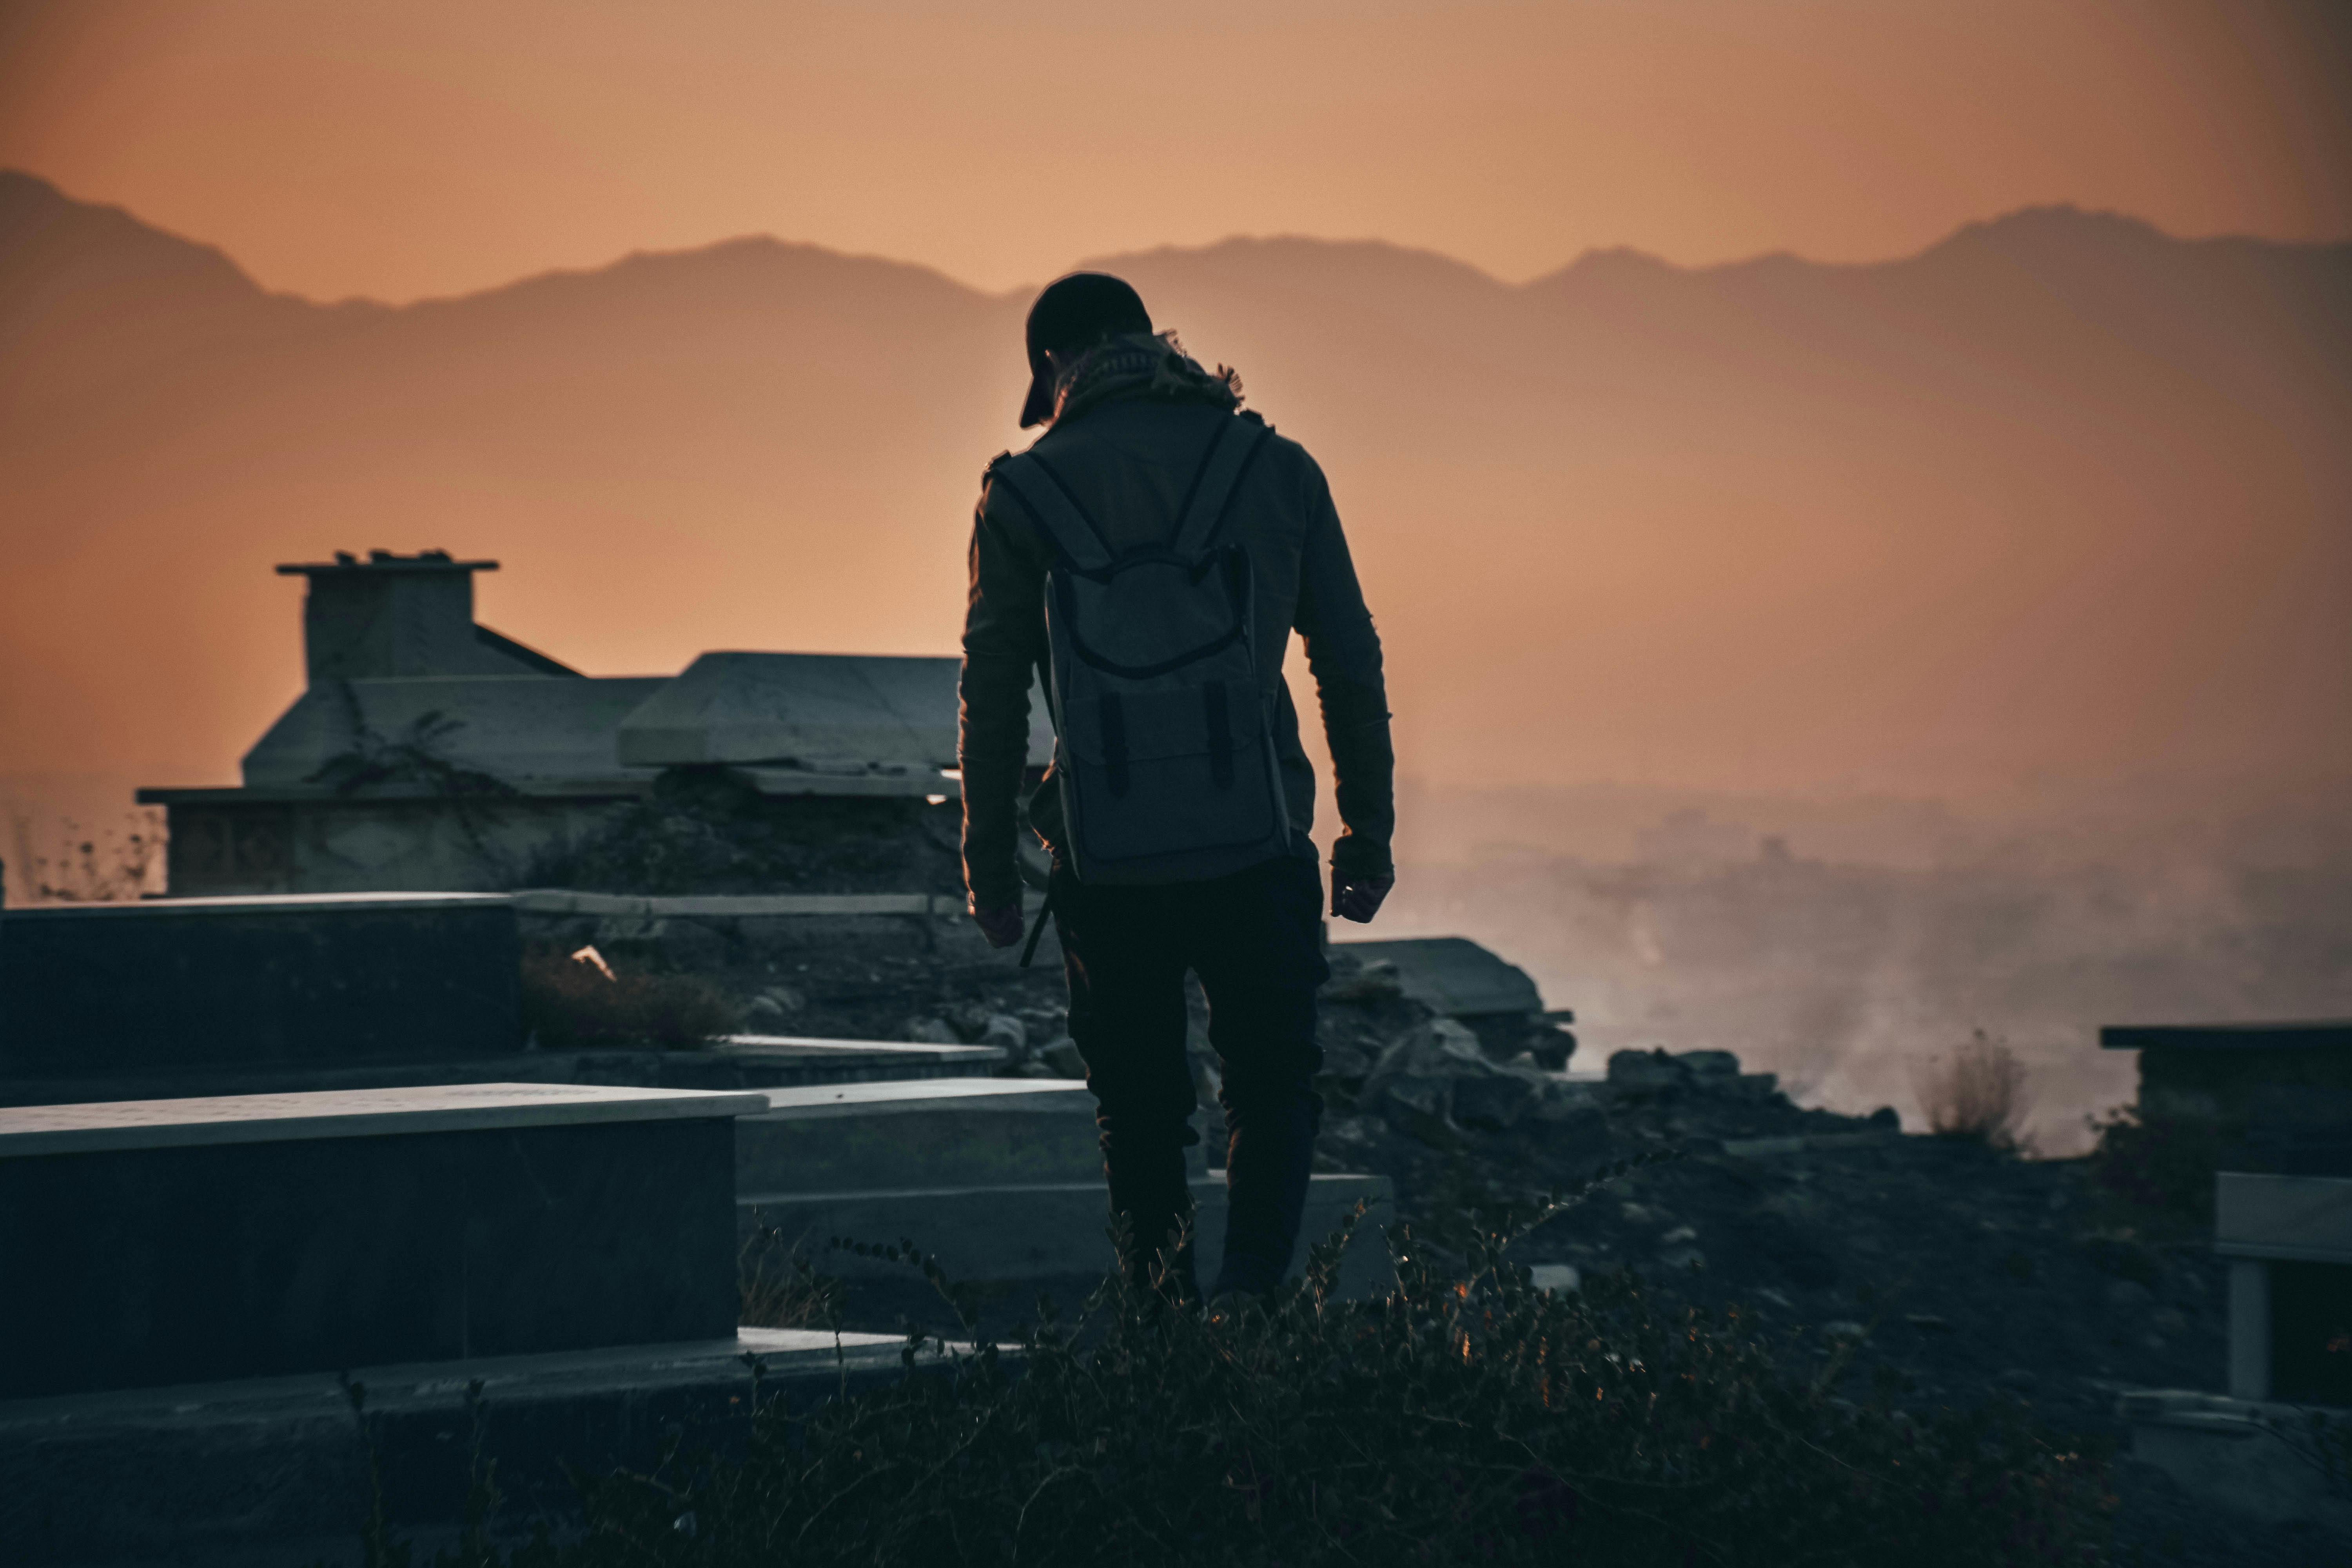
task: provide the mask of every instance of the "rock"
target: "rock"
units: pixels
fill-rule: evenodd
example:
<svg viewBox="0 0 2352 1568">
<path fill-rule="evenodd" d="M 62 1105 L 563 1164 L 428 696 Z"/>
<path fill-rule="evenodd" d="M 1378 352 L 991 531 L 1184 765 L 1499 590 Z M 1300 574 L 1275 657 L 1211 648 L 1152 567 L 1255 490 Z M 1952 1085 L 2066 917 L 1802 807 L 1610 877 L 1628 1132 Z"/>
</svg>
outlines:
<svg viewBox="0 0 2352 1568">
<path fill-rule="evenodd" d="M 1003 1049 L 1016 1058 L 1025 1054 L 1028 1043 L 1027 1028 L 1020 1018 L 1006 1014 L 990 1015 L 976 1043 Z"/>
<path fill-rule="evenodd" d="M 1621 1216 L 1626 1224 L 1645 1226 L 1659 1223 L 1664 1217 L 1661 1213 L 1637 1202 L 1626 1202 L 1621 1205 Z"/>
<path fill-rule="evenodd" d="M 1857 1321 L 1841 1320 L 1826 1322 L 1822 1327 L 1822 1333 L 1826 1338 L 1861 1341 L 1868 1337 L 1866 1327 Z"/>
<path fill-rule="evenodd" d="M 1674 1272 L 1680 1273 L 1705 1267 L 1705 1256 L 1696 1247 L 1682 1246 L 1670 1248 L 1659 1254 L 1657 1261 L 1662 1268 Z"/>
<path fill-rule="evenodd" d="M 772 1031 L 787 1026 L 793 1014 L 799 1012 L 806 1004 L 800 994 L 789 987 L 779 986 L 764 990 L 754 995 L 745 1005 L 744 1023 L 753 1032 Z"/>
<path fill-rule="evenodd" d="M 2108 1281 L 2104 1293 L 2106 1305 L 2114 1311 L 2137 1312 L 2151 1307 L 2155 1300 L 2154 1293 L 2146 1286 L 2134 1279 L 2118 1279 Z"/>
<path fill-rule="evenodd" d="M 996 1015 L 984 1004 L 975 1000 L 968 1000 L 954 1005 L 946 1011 L 945 1019 L 955 1030 L 960 1039 L 966 1042 L 976 1042 L 982 1037 Z"/>
<path fill-rule="evenodd" d="M 1473 1111 L 1482 1115 L 1509 1114 L 1514 1120 L 1533 1090 L 1525 1079 L 1485 1058 L 1475 1033 L 1451 1019 L 1434 1019 L 1410 1031 L 1383 1050 L 1366 1080 L 1358 1102 L 1391 1116 L 1412 1113 L 1445 1119 L 1454 1115 L 1456 1087 L 1465 1080 L 1496 1077 L 1507 1079 L 1517 1089 L 1517 1105 L 1511 1109 L 1516 1091 L 1507 1089 L 1482 1094 L 1474 1089 L 1469 1099 Z"/>
<path fill-rule="evenodd" d="M 1605 1143 L 1611 1132 L 1606 1112 L 1585 1097 L 1568 1098 L 1549 1091 L 1553 1086 L 1548 1086 L 1548 1090 L 1523 1120 L 1523 1123 L 1541 1126 L 1548 1142 L 1590 1147 Z"/>
<path fill-rule="evenodd" d="M 1770 1073 L 1741 1074 L 1729 1087 L 1742 1098 L 1754 1101 L 1770 1101 L 1780 1097 L 1777 1074 Z"/>
<path fill-rule="evenodd" d="M 1995 1382 L 2003 1387 L 2020 1391 L 2029 1390 L 2036 1386 L 2039 1380 L 2036 1373 L 2028 1368 L 2011 1367 L 2001 1371 L 1996 1374 Z"/>
<path fill-rule="evenodd" d="M 1697 1234 L 1694 1226 L 1684 1225 L 1675 1227 L 1663 1235 L 1659 1239 L 1662 1246 L 1672 1246 L 1678 1243 L 1695 1240 Z"/>
<path fill-rule="evenodd" d="M 1866 1120 L 1866 1125 L 1874 1129 L 1891 1131 L 1900 1131 L 1900 1116 L 1892 1107 L 1882 1107 L 1873 1112 Z"/>
<path fill-rule="evenodd" d="M 1719 1050 L 1691 1050 L 1675 1054 L 1674 1059 L 1686 1067 L 1698 1080 L 1710 1086 L 1737 1079 L 1740 1075 L 1740 1063 L 1733 1052 Z"/>
<path fill-rule="evenodd" d="M 1033 1079 L 1053 1079 L 1061 1077 L 1057 1070 L 1042 1060 L 1032 1058 L 1010 1066 L 1000 1075 Z"/>
<path fill-rule="evenodd" d="M 1043 1046 L 1037 1057 L 1062 1079 L 1083 1079 L 1086 1076 L 1086 1065 L 1075 1040 L 1066 1037 Z"/>
<path fill-rule="evenodd" d="M 1365 965 L 1354 973 L 1337 976 L 1323 988 L 1321 996 L 1324 1001 L 1343 1004 L 1367 1003 L 1397 999 L 1402 995 L 1402 983 L 1395 964 L 1385 960 Z"/>
<path fill-rule="evenodd" d="M 1607 1068 L 1607 1081 L 1614 1089 L 1652 1091 L 1685 1088 L 1692 1081 L 1692 1069 L 1660 1048 L 1648 1052 L 1627 1049 L 1612 1054 Z"/>
<path fill-rule="evenodd" d="M 902 1028 L 905 1039 L 912 1043 L 926 1044 L 952 1045 L 963 1043 L 957 1032 L 943 1020 L 934 1017 L 916 1016 L 908 1019 Z"/>
<path fill-rule="evenodd" d="M 1491 1073 L 1456 1077 L 1453 1085 L 1453 1116 L 1462 1125 L 1499 1131 L 1509 1128 L 1541 1100 L 1541 1087 L 1536 1077 L 1503 1067 Z"/>
<path fill-rule="evenodd" d="M 1530 1269 L 1530 1283 L 1535 1289 L 1564 1294 L 1575 1293 L 1580 1288 L 1580 1275 L 1576 1266 L 1562 1264 L 1534 1265 Z"/>
<path fill-rule="evenodd" d="M 1374 1065 L 1374 1058 L 1370 1052 L 1354 1044 L 1342 1042 L 1324 1047 L 1323 1072 L 1328 1076 L 1346 1080 L 1360 1080 L 1370 1074 Z"/>
<path fill-rule="evenodd" d="M 1546 1071 L 1559 1071 L 1567 1067 L 1576 1049 L 1578 1043 L 1573 1032 L 1557 1026 L 1548 1026 L 1532 1032 L 1528 1054 L 1532 1057 L 1537 1067 Z"/>
</svg>

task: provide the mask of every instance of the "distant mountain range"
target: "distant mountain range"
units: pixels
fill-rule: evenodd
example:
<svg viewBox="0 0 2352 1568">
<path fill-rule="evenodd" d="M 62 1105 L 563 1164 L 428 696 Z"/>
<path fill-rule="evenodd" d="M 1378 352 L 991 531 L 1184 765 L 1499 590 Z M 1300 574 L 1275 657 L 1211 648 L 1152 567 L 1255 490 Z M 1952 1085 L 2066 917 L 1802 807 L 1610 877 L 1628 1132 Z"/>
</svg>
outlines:
<svg viewBox="0 0 2352 1568">
<path fill-rule="evenodd" d="M 1238 365 L 1254 405 L 1324 461 L 1391 649 L 1404 770 L 1435 784 L 1617 777 L 1714 787 L 1974 792 L 2151 776 L 2311 778 L 2352 771 L 2352 247 L 2170 238 L 2132 219 L 2053 207 L 1969 226 L 1916 258 L 1856 267 L 1771 258 L 1694 271 L 1613 250 L 1514 287 L 1441 257 L 1379 243 L 1257 238 L 1108 258 L 1204 360 Z M 154 784 L 220 781 L 300 680 L 296 590 L 268 567 L 342 548 L 441 546 L 508 563 L 483 585 L 486 621 L 597 672 L 666 671 L 714 647 L 949 652 L 959 630 L 964 533 L 981 465 L 1017 435 L 1023 296 L 985 296 L 923 268 L 754 237 L 413 305 L 319 304 L 264 291 L 223 255 L 16 173 L 0 180 L 0 772 L 147 769 Z"/>
</svg>

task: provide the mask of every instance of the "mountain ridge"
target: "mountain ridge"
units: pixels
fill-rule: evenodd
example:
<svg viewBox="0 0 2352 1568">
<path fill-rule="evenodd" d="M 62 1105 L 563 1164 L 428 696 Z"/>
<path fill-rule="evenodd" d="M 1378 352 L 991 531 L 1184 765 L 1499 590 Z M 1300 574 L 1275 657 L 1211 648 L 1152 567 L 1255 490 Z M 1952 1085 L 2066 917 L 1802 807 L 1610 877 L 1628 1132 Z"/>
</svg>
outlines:
<svg viewBox="0 0 2352 1568">
<path fill-rule="evenodd" d="M 2286 241 L 2238 234 L 2179 237 L 2131 215 L 2061 202 L 2032 205 L 1962 224 L 1915 252 L 1856 261 L 1825 261 L 1783 248 L 1697 266 L 1676 263 L 1629 246 L 1595 247 L 1517 284 L 1497 278 L 1473 263 L 1433 248 L 1375 237 L 1345 238 L 1290 233 L 1230 235 L 1197 245 L 1169 244 L 1081 258 L 1078 268 L 1227 257 L 1241 252 L 1297 248 L 1327 254 L 1371 253 L 1465 276 L 1501 291 L 1533 295 L 1580 274 L 1617 268 L 1688 279 L 1725 279 L 1788 268 L 1848 275 L 1930 261 L 1941 253 L 1992 242 L 1995 249 L 2014 254 L 2006 242 L 2020 237 L 2107 235 L 2177 247 L 2246 249 L 2286 255 L 2335 255 L 2352 259 L 2352 241 Z M 331 300 L 265 288 L 218 246 L 149 223 L 121 205 L 78 199 L 29 170 L 0 168 L 0 235 L 6 235 L 11 208 L 26 205 L 27 191 L 45 203 L 182 247 L 225 268 L 259 298 L 297 302 L 323 310 L 404 310 L 473 300 L 559 279 L 597 277 L 664 262 L 686 262 L 751 251 L 810 257 L 928 276 L 978 301 L 1027 300 L 1039 285 L 1034 282 L 994 293 L 970 284 L 934 265 L 753 231 L 683 247 L 633 249 L 604 261 L 547 268 L 476 288 L 396 302 L 357 294 Z"/>
<path fill-rule="evenodd" d="M 1253 405 L 1310 446 L 1329 473 L 1395 660 L 1400 737 L 1433 781 L 1639 775 L 1797 789 L 1821 778 L 1912 792 L 2142 769 L 2346 770 L 2352 567 L 2338 522 L 2352 491 L 2352 247 L 2173 238 L 2136 219 L 2056 206 L 1983 221 L 1896 261 L 1827 265 L 1783 256 L 1686 269 L 1628 250 L 1595 250 L 1525 284 L 1389 242 L 1249 237 L 1108 257 L 1198 355 L 1240 367 Z M 221 253 L 11 174 L 0 176 L 0 468 L 12 571 L 0 585 L 0 740 L 57 771 L 170 754 L 216 779 L 299 684 L 296 617 L 268 563 L 341 547 L 444 545 L 510 562 L 482 591 L 494 624 L 588 668 L 661 670 L 716 646 L 950 652 L 961 613 L 962 534 L 983 458 L 1017 441 L 1024 292 L 985 295 L 933 268 L 759 235 L 538 274 L 484 290 L 396 305 L 271 296 Z"/>
</svg>

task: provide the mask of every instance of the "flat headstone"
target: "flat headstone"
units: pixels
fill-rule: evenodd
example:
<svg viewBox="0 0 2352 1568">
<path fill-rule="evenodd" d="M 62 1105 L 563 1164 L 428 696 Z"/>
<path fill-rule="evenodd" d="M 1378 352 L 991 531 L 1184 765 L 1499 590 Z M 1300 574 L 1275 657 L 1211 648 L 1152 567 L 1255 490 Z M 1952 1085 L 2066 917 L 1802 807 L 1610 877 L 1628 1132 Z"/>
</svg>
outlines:
<svg viewBox="0 0 2352 1568">
<path fill-rule="evenodd" d="M 736 1310 L 733 1118 L 766 1107 L 761 1095 L 555 1084 L 481 1084 L 20 1108 L 0 1112 L 0 1398 L 415 1361 L 713 1339 L 732 1333 Z"/>
<path fill-rule="evenodd" d="M 161 900 L 6 910 L 0 925 L 0 1079 L 89 1078 L 278 1063 L 330 1066 L 373 1060 L 457 1060 L 520 1051 L 520 940 L 510 900 L 498 894 L 328 894 Z"/>
</svg>

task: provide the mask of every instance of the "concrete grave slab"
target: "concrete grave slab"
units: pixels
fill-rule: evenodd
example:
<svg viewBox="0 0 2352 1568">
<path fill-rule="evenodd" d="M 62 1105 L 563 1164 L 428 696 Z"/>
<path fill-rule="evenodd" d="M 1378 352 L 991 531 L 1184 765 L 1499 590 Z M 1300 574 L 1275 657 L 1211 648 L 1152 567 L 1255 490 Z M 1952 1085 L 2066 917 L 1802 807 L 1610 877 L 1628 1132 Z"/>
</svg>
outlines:
<svg viewBox="0 0 2352 1568">
<path fill-rule="evenodd" d="M 1103 1184 L 1093 1095 L 1071 1079 L 942 1079 L 770 1090 L 765 1112 L 746 1117 L 738 1126 L 739 1194 L 814 1194 L 1071 1183 L 1088 1184 L 1099 1194 Z"/>
<path fill-rule="evenodd" d="M 512 905 L 503 895 L 373 893 L 161 900 L 10 910 L 0 915 L 0 1079 L 100 1076 L 273 1063 L 326 1066 L 376 1059 L 463 1059 L 520 1051 L 520 941 Z"/>
<path fill-rule="evenodd" d="M 348 1375 L 364 1389 L 364 1416 L 356 1416 L 338 1375 L 312 1373 L 0 1402 L 0 1561 L 14 1564 L 168 1563 L 176 1568 L 297 1568 L 356 1560 L 358 1531 L 371 1507 L 370 1458 L 379 1468 L 389 1521 L 428 1555 L 458 1521 L 478 1422 L 484 1459 L 495 1461 L 507 1525 L 576 1519 L 579 1500 L 565 1466 L 595 1475 L 623 1466 L 645 1471 L 658 1463 L 666 1437 L 680 1427 L 721 1448 L 742 1440 L 752 1391 L 747 1355 L 761 1359 L 764 1386 L 802 1412 L 846 1388 L 853 1394 L 903 1376 L 900 1336 L 745 1328 L 714 1339 L 616 1349 L 353 1367 Z M 481 1405 L 469 1410 L 466 1391 L 478 1381 Z"/>
<path fill-rule="evenodd" d="M 911 1241 L 955 1279 L 1002 1281 L 1099 1275 L 1110 1268 L 1108 1203 L 1091 1091 L 1071 1080 L 975 1079 L 862 1084 L 770 1091 L 768 1112 L 738 1122 L 738 1208 L 742 1233 L 771 1226 L 824 1270 L 855 1278 L 905 1276 L 905 1266 L 827 1249 L 835 1237 L 877 1246 Z M 1336 1173 L 1313 1177 L 1302 1233 L 1301 1267 L 1307 1244 L 1323 1239 L 1360 1198 L 1374 1203 L 1373 1217 L 1350 1248 L 1344 1287 L 1363 1293 L 1379 1288 L 1389 1270 L 1379 1230 L 1392 1194 L 1384 1177 Z M 1204 1149 L 1195 1147 L 1191 1169 L 1198 1241 L 1212 1268 L 1222 1245 L 1227 1196 L 1223 1177 L 1207 1172 Z"/>
<path fill-rule="evenodd" d="M 2230 1259 L 2228 1387 L 2237 1400 L 2276 1399 L 2352 1406 L 2352 1359 L 2341 1348 L 2352 1331 L 2352 1179 L 2226 1172 L 2217 1177 L 2215 1251 Z"/>
<path fill-rule="evenodd" d="M 733 1117 L 766 1107 L 761 1096 L 571 1085 L 495 1084 L 204 1100 L 19 1108 L 0 1112 L 0 1342 L 16 1348 L 0 1365 L 0 1398 L 466 1355 L 516 1353 L 719 1337 L 732 1331 L 736 1307 Z"/>
</svg>

